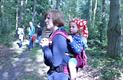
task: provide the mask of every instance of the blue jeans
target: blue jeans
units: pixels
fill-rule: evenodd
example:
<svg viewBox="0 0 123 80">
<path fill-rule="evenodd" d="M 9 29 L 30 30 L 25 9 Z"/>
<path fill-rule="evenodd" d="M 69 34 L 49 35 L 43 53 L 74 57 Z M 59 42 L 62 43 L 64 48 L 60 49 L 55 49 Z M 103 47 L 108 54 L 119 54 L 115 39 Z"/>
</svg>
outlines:
<svg viewBox="0 0 123 80">
<path fill-rule="evenodd" d="M 39 45 L 42 37 L 40 36 L 39 36 L 37 38 Z"/>
<path fill-rule="evenodd" d="M 69 79 L 69 75 L 62 72 L 53 72 L 52 74 L 48 74 L 48 80 L 68 80 Z"/>
<path fill-rule="evenodd" d="M 28 49 L 32 49 L 33 48 L 33 44 L 32 37 L 31 38 L 30 36 L 29 41 Z"/>
</svg>

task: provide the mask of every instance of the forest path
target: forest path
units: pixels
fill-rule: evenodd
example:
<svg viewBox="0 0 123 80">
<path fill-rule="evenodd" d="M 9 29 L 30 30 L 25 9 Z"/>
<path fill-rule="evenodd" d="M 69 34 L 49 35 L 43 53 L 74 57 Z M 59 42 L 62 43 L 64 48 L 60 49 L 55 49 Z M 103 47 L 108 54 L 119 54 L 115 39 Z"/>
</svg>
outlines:
<svg viewBox="0 0 123 80">
<path fill-rule="evenodd" d="M 43 58 L 42 51 L 41 49 L 31 50 L 33 51 L 24 50 L 26 49 L 26 45 L 27 41 L 24 42 L 24 46 L 21 48 L 18 47 L 16 43 L 18 42 L 16 41 L 12 44 L 14 45 L 10 48 L 8 48 L 2 45 L 0 45 L 0 80 L 47 80 L 47 76 L 46 73 L 48 69 L 48 68 L 43 62 Z M 99 70 L 91 68 L 92 67 L 88 66 L 84 68 L 79 70 L 77 80 L 100 80 L 99 77 L 100 73 Z"/>
</svg>

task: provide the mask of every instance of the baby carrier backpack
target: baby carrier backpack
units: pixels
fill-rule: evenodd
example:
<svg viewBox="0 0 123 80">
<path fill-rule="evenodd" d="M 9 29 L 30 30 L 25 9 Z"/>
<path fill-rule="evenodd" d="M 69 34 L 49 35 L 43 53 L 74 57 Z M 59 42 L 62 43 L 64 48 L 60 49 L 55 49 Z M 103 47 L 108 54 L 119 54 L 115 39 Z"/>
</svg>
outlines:
<svg viewBox="0 0 123 80">
<path fill-rule="evenodd" d="M 74 54 L 75 59 L 76 57 L 77 63 L 77 68 L 83 68 L 86 64 L 87 66 L 87 57 L 85 51 L 86 50 L 82 50 L 80 54 L 75 54 L 77 55 Z M 59 30 L 57 31 L 51 35 L 50 40 L 52 41 L 53 38 L 58 34 L 62 35 L 63 36 L 67 39 L 68 34 L 64 31 L 61 31 Z"/>
</svg>

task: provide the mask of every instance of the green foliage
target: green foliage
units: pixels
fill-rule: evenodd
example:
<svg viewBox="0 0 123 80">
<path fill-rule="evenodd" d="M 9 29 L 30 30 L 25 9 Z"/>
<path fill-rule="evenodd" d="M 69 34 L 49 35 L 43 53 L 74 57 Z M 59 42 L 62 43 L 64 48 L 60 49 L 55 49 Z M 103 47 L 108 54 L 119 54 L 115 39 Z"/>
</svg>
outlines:
<svg viewBox="0 0 123 80">
<path fill-rule="evenodd" d="M 100 69 L 101 73 L 101 77 L 102 79 L 100 80 L 118 80 L 116 79 L 120 80 L 119 79 L 121 76 L 121 71 L 123 67 L 123 57 L 118 57 L 120 58 L 113 59 L 107 56 L 106 51 L 102 50 L 104 49 L 96 48 L 97 47 L 93 48 L 89 48 L 87 51 L 88 56 L 89 54 L 88 61 L 89 65 L 90 65 L 95 68 Z"/>
<path fill-rule="evenodd" d="M 106 51 L 104 51 L 98 48 L 94 47 L 92 48 L 88 48 L 87 52 L 90 57 L 88 59 L 90 60 L 88 60 L 90 65 L 93 67 L 98 68 L 103 67 L 105 64 L 105 55 Z"/>
<path fill-rule="evenodd" d="M 80 3 L 82 3 L 82 5 L 80 5 L 80 13 L 79 14 L 80 18 L 87 20 L 89 20 L 89 0 L 84 0 Z"/>
<path fill-rule="evenodd" d="M 37 58 L 35 57 L 42 55 L 42 52 L 40 52 L 42 51 L 38 52 L 39 48 L 39 44 L 35 44 L 35 48 L 32 49 L 30 54 L 30 58 L 34 60 Z"/>
<path fill-rule="evenodd" d="M 121 0 L 121 12 L 123 15 L 122 11 L 123 13 L 123 0 Z"/>
<path fill-rule="evenodd" d="M 13 35 L 13 32 L 15 35 L 16 23 L 16 13 L 17 15 L 16 11 L 17 7 L 19 7 L 19 11 L 18 15 L 20 16 L 21 14 L 22 18 L 19 17 L 19 20 L 22 21 L 18 23 L 20 23 L 19 26 L 20 27 L 24 26 L 26 30 L 26 28 L 30 25 L 28 24 L 32 19 L 32 15 L 33 11 L 34 1 L 32 0 L 28 0 L 27 3 L 27 5 L 25 1 L 23 6 L 21 6 L 21 0 L 17 1 L 13 0 L 2 0 L 0 4 L 1 4 L 0 7 L 1 7 L 0 14 L 0 35 L 2 36 L 7 35 L 7 37 L 1 37 L 2 39 L 0 41 L 4 43 L 5 44 L 9 43 L 8 44 L 10 43 L 8 42 L 12 42 L 7 40 L 14 40 L 10 38 L 14 38 L 14 37 L 10 35 Z M 36 9 L 35 13 L 36 13 L 35 19 L 35 23 L 33 24 L 37 25 L 40 21 L 45 12 L 50 8 L 50 6 L 47 0 L 41 0 L 43 1 L 37 0 L 35 1 L 37 1 L 36 4 Z M 4 41 L 6 42 L 3 42 Z"/>
<path fill-rule="evenodd" d="M 106 9 L 105 16 L 105 21 L 102 21 L 102 12 L 102 0 L 98 0 L 98 2 L 95 19 L 95 26 L 92 26 L 92 22 L 89 22 L 88 23 L 89 36 L 88 40 L 88 44 L 89 48 L 88 48 L 87 52 L 89 56 L 88 61 L 89 63 L 92 67 L 101 69 L 102 77 L 102 79 L 107 80 L 112 80 L 113 78 L 120 77 L 120 71 L 119 73 L 120 68 L 123 68 L 123 58 L 121 57 L 117 59 L 112 59 L 108 57 L 107 56 L 106 52 L 107 44 L 107 39 L 106 34 L 109 18 L 109 10 L 110 12 L 109 6 L 109 2 L 110 1 L 106 0 L 106 6 L 105 4 Z M 29 25 L 29 21 L 33 20 L 32 19 L 34 3 L 34 0 L 27 0 L 27 4 L 23 5 L 25 6 L 20 6 L 20 2 L 21 0 L 1 0 L 0 7 L 1 7 L 0 14 L 0 43 L 10 46 L 10 44 L 13 40 L 14 42 L 14 37 L 16 26 L 16 8 L 19 7 L 19 15 L 22 11 L 23 15 L 23 18 L 21 23 L 20 24 L 25 26 L 23 27 L 27 28 Z M 90 17 L 89 9 L 89 1 L 91 0 L 62 0 L 60 4 L 60 10 L 64 13 L 65 17 L 66 24 L 65 28 L 69 33 L 69 26 L 68 24 L 70 19 L 73 18 L 77 17 L 88 20 L 89 21 L 89 15 Z M 50 6 L 49 0 L 36 0 L 35 9 L 35 15 L 36 13 L 34 20 L 35 18 L 34 25 L 36 26 L 42 20 L 44 15 L 47 10 L 51 9 L 51 4 Z M 30 53 L 31 58 L 35 59 L 35 56 L 41 54 L 37 54 L 37 47 L 33 49 L 31 55 Z M 33 78 L 31 77 L 35 75 L 26 75 L 29 77 L 23 77 L 23 80 L 39 80 L 35 77 Z M 121 0 L 121 20 L 122 22 L 123 20 L 123 15 L 122 17 L 123 9 L 123 0 Z M 95 5 L 95 0 L 93 0 L 92 11 L 92 15 L 91 17 L 93 17 L 93 10 Z M 123 23 L 121 22 L 121 26 L 123 26 Z M 122 51 L 123 53 L 123 49 L 122 47 Z M 17 2 L 19 1 L 19 3 Z"/>
<path fill-rule="evenodd" d="M 14 0 L 10 0 L 12 1 L 8 0 L 10 1 L 4 0 L 2 1 L 1 2 L 1 6 L 2 4 L 0 17 L 1 15 L 0 20 L 0 34 L 1 38 L 0 39 L 0 43 L 1 43 L 7 46 L 10 46 L 10 41 L 11 43 L 14 37 L 13 31 L 15 31 L 15 22 L 16 24 L 15 20 L 16 14 L 15 15 L 16 9 L 16 5 Z"/>
<path fill-rule="evenodd" d="M 69 25 L 65 25 L 67 26 L 64 26 L 66 31 L 69 33 Z"/>
<path fill-rule="evenodd" d="M 109 80 L 118 79 L 116 78 L 120 77 L 120 74 L 119 70 L 118 70 L 114 68 L 106 68 L 102 70 L 102 80 Z"/>
<path fill-rule="evenodd" d="M 14 35 L 10 34 L 5 34 L 7 35 L 0 35 L 0 43 L 1 43 L 9 47 L 11 46 L 11 41 L 12 43 L 14 39 Z"/>
<path fill-rule="evenodd" d="M 35 15 L 36 13 L 35 18 L 34 25 L 37 25 L 40 21 L 44 15 L 46 11 L 50 8 L 50 6 L 47 0 L 41 0 L 43 1 L 37 0 L 36 0 L 35 11 Z M 27 27 L 29 26 L 28 22 L 32 20 L 32 15 L 33 11 L 34 1 L 30 0 L 32 1 L 28 1 L 28 3 L 27 3 L 25 11 L 26 11 L 25 15 L 23 20 L 25 21 L 23 21 L 26 28 Z"/>
<path fill-rule="evenodd" d="M 66 24 L 68 25 L 69 21 L 74 18 L 79 17 L 80 14 L 79 13 L 80 8 L 79 10 L 80 6 L 80 4 L 81 0 L 65 0 L 63 1 L 62 1 L 61 5 L 62 3 L 61 7 L 61 10 L 63 13 L 65 17 Z"/>
</svg>

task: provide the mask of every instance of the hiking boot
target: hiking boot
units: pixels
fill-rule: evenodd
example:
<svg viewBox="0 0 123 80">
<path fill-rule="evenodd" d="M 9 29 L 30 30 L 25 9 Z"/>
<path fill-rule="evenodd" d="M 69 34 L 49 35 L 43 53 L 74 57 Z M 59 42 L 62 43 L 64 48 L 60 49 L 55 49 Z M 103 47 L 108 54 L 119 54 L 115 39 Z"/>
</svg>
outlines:
<svg viewBox="0 0 123 80">
<path fill-rule="evenodd" d="M 20 49 L 22 46 L 22 44 L 18 43 L 17 43 Z"/>
</svg>

